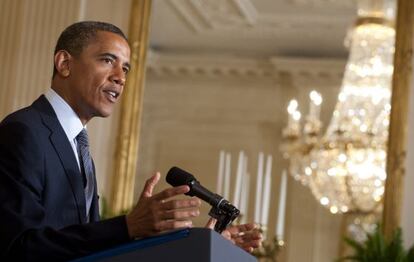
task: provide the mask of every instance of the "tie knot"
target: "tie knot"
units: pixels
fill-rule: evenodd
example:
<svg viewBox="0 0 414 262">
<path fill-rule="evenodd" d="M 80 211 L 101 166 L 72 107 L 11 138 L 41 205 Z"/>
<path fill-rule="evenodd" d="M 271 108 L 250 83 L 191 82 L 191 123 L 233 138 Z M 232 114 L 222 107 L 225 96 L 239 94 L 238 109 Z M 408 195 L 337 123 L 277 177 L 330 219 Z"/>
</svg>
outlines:
<svg viewBox="0 0 414 262">
<path fill-rule="evenodd" d="M 88 135 L 86 129 L 82 129 L 82 130 L 76 137 L 77 143 L 81 146 L 89 147 L 87 146 L 89 146 L 88 139 Z"/>
</svg>

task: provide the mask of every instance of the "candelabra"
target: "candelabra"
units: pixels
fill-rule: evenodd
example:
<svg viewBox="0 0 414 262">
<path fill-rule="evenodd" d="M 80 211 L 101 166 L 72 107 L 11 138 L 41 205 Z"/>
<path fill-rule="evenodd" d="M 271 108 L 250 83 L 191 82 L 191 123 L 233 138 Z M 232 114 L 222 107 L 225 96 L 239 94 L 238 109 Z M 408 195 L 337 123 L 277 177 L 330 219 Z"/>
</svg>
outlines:
<svg viewBox="0 0 414 262">
<path fill-rule="evenodd" d="M 260 247 L 255 250 L 254 249 L 253 255 L 263 262 L 277 262 L 280 253 L 284 247 L 285 243 L 282 239 L 278 239 L 278 238 L 279 237 L 275 236 L 272 238 L 263 240 L 261 247 Z M 264 236 L 265 234 L 266 236 L 267 231 L 266 227 L 264 227 L 260 226 L 260 230 Z"/>
</svg>

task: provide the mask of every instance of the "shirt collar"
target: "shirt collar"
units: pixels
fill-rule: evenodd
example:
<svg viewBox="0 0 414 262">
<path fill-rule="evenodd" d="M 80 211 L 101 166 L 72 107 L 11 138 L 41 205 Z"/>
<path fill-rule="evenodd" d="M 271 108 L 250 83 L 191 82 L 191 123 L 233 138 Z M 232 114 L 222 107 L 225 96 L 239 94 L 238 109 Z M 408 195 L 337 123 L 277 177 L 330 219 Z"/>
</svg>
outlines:
<svg viewBox="0 0 414 262">
<path fill-rule="evenodd" d="M 45 96 L 51 105 L 55 112 L 59 121 L 67 136 L 69 141 L 73 141 L 83 128 L 86 128 L 86 126 L 83 126 L 82 122 L 74 111 L 64 99 L 51 88 L 45 93 Z"/>
</svg>

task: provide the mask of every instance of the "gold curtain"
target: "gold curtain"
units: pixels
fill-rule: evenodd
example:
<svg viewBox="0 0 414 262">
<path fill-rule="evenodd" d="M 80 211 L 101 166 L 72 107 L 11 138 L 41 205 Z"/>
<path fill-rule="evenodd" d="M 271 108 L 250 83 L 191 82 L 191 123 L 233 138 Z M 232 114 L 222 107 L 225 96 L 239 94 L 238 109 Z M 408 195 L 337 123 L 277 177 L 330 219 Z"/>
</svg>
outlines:
<svg viewBox="0 0 414 262">
<path fill-rule="evenodd" d="M 405 165 L 407 137 L 407 121 L 410 83 L 412 68 L 411 68 L 413 48 L 414 6 L 414 0 L 398 0 L 397 13 L 396 36 L 396 44 L 394 60 L 394 69 L 391 104 L 392 106 L 390 122 L 387 164 L 387 179 L 385 189 L 383 220 L 383 230 L 386 237 L 391 239 L 394 230 L 400 226 L 401 218 L 402 193 L 403 187 L 403 180 L 405 172 Z"/>
<path fill-rule="evenodd" d="M 148 40 L 150 14 L 151 10 L 151 0 L 133 0 L 131 7 L 129 30 L 128 36 L 131 49 L 131 70 L 125 87 L 121 105 L 121 109 L 119 126 L 115 152 L 115 159 L 112 183 L 112 193 L 110 205 L 112 214 L 118 214 L 130 208 L 133 204 L 134 183 L 136 175 L 140 129 L 140 121 L 142 113 L 142 101 L 144 88 L 146 55 Z"/>
</svg>

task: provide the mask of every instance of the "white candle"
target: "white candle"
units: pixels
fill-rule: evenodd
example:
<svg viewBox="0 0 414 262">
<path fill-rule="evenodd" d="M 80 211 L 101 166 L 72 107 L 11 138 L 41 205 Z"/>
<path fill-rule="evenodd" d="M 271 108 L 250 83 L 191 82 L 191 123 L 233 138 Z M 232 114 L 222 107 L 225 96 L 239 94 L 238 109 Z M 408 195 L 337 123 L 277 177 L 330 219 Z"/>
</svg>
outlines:
<svg viewBox="0 0 414 262">
<path fill-rule="evenodd" d="M 268 219 L 270 204 L 271 183 L 271 177 L 272 161 L 272 157 L 273 156 L 269 155 L 267 156 L 266 167 L 264 184 L 263 199 L 262 203 L 263 205 L 262 209 L 261 222 L 262 225 L 268 225 Z"/>
<path fill-rule="evenodd" d="M 240 199 L 242 184 L 243 166 L 244 166 L 243 161 L 244 163 L 244 153 L 245 152 L 241 151 L 239 153 L 237 169 L 236 174 L 236 180 L 234 192 L 233 201 L 233 205 L 237 207 L 240 207 Z"/>
<path fill-rule="evenodd" d="M 245 193 L 244 195 L 245 190 L 245 186 L 244 188 L 245 182 L 245 177 L 243 173 L 242 178 L 242 185 L 240 195 L 240 203 L 238 207 L 239 211 L 240 209 L 240 214 L 242 214 L 244 216 L 245 213 L 244 212 L 245 198 Z"/>
<path fill-rule="evenodd" d="M 282 174 L 281 181 L 280 189 L 279 206 L 279 207 L 276 230 L 276 236 L 278 240 L 283 240 L 284 238 L 284 229 L 286 206 L 287 186 L 287 173 L 285 169 Z"/>
<path fill-rule="evenodd" d="M 219 159 L 218 176 L 217 181 L 216 192 L 217 194 L 222 195 L 223 193 L 223 186 L 224 170 L 225 152 L 224 150 L 221 150 L 219 155 Z"/>
<path fill-rule="evenodd" d="M 228 153 L 226 153 L 225 162 L 225 166 L 224 183 L 224 187 L 223 196 L 225 199 L 229 199 L 230 180 L 231 170 L 231 155 Z"/>
<path fill-rule="evenodd" d="M 248 160 L 247 156 L 244 156 L 243 175 L 244 180 L 243 181 L 243 187 L 242 187 L 244 194 L 243 192 L 244 198 L 244 209 L 245 219 L 247 216 L 248 206 L 249 200 L 250 182 L 250 176 L 247 171 L 247 168 Z"/>
<path fill-rule="evenodd" d="M 244 156 L 243 166 L 242 179 L 241 197 L 240 206 L 240 212 L 243 216 L 240 222 L 242 223 L 246 223 L 247 214 L 247 210 L 249 194 L 249 190 L 250 178 L 247 172 L 247 160 L 248 160 L 247 156 Z"/>
<path fill-rule="evenodd" d="M 256 192 L 255 201 L 255 205 L 254 222 L 260 223 L 261 222 L 260 217 L 261 213 L 261 209 L 262 203 L 261 204 L 262 199 L 261 198 L 262 192 L 263 168 L 264 156 L 263 152 L 260 152 L 258 156 L 258 164 L 257 177 Z"/>
<path fill-rule="evenodd" d="M 243 216 L 241 220 L 241 224 L 247 223 L 248 204 L 249 195 L 250 179 L 250 175 L 247 173 L 245 173 L 243 177 L 244 177 L 243 182 L 243 193 L 241 207 L 242 212 Z"/>
</svg>

